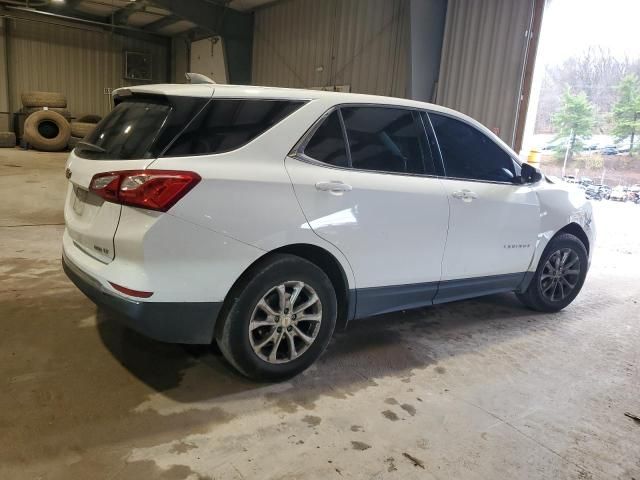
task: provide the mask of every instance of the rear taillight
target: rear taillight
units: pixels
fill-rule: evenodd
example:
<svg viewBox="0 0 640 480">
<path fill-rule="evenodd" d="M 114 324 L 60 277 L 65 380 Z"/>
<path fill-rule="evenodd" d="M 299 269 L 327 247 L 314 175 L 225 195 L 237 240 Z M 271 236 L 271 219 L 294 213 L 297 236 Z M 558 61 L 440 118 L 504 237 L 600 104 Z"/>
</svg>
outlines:
<svg viewBox="0 0 640 480">
<path fill-rule="evenodd" d="M 107 201 L 147 209 L 166 212 L 200 181 L 201 177 L 193 172 L 161 170 L 130 170 L 126 171 L 99 173 L 92 178 L 90 185 L 90 190 Z"/>
</svg>

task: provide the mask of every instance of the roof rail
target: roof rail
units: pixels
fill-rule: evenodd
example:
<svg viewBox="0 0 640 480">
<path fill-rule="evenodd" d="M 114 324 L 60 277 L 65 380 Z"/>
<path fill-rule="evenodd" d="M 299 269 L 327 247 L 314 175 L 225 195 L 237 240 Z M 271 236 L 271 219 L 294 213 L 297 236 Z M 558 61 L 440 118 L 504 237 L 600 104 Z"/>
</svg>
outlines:
<svg viewBox="0 0 640 480">
<path fill-rule="evenodd" d="M 190 84 L 215 84 L 216 82 L 208 77 L 202 74 L 188 72 L 190 73 L 184 73 L 186 78 Z"/>
</svg>

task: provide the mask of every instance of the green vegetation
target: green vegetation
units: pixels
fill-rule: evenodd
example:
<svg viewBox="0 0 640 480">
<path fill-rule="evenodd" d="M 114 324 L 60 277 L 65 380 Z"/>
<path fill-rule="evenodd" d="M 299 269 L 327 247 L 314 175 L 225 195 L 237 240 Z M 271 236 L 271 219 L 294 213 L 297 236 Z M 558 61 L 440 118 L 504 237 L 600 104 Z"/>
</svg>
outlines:
<svg viewBox="0 0 640 480">
<path fill-rule="evenodd" d="M 553 122 L 558 138 L 568 138 L 568 158 L 571 159 L 574 153 L 581 150 L 584 140 L 591 136 L 595 123 L 594 108 L 583 91 L 573 95 L 568 87 L 563 96 L 561 105 L 559 109 L 553 117 Z M 567 146 L 560 143 L 556 149 L 559 155 L 564 155 Z"/>
<path fill-rule="evenodd" d="M 635 146 L 635 138 L 636 134 L 640 129 L 640 79 L 634 74 L 630 74 L 623 78 L 617 88 L 618 94 L 618 99 L 614 106 L 613 111 L 614 126 L 613 133 L 619 140 L 623 140 L 629 137 L 630 141 L 629 155 L 632 156 Z"/>
</svg>

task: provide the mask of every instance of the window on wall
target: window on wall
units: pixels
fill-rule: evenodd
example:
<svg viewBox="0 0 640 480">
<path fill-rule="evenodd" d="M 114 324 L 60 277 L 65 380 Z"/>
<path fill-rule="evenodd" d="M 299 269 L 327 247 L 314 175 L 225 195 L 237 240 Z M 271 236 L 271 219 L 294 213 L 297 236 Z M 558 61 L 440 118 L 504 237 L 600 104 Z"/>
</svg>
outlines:
<svg viewBox="0 0 640 480">
<path fill-rule="evenodd" d="M 149 53 L 125 51 L 124 54 L 124 62 L 125 66 L 124 71 L 124 78 L 129 80 L 148 81 L 152 81 L 152 55 Z"/>
<path fill-rule="evenodd" d="M 313 135 L 305 147 L 304 152 L 309 157 L 327 164 L 342 167 L 348 167 L 348 160 L 345 142 L 338 112 L 334 111 L 323 122 Z"/>
<path fill-rule="evenodd" d="M 519 173 L 519 167 L 507 152 L 500 147 L 489 137 L 474 127 L 464 122 L 448 116 L 432 113 L 428 113 L 429 117 L 433 126 L 444 162 L 446 176 L 465 179 L 506 182 L 512 182 Z"/>
<path fill-rule="evenodd" d="M 433 164 L 430 155 L 426 155 L 427 147 L 424 138 L 424 130 L 419 123 L 419 117 L 410 110 L 382 107 L 362 106 L 364 107 L 345 107 L 341 108 L 347 135 L 353 169 L 370 170 L 397 173 L 409 173 L 413 174 L 434 173 Z M 427 168 L 425 169 L 425 157 L 427 157 Z"/>
</svg>

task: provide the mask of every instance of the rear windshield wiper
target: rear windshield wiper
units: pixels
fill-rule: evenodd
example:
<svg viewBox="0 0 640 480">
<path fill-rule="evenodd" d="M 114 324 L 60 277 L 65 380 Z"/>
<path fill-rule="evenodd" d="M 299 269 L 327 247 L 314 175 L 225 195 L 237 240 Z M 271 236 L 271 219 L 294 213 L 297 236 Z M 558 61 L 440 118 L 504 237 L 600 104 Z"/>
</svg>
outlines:
<svg viewBox="0 0 640 480">
<path fill-rule="evenodd" d="M 97 145 L 88 142 L 82 141 L 81 141 L 77 143 L 77 145 L 81 150 L 85 150 L 94 152 L 99 153 L 105 153 L 106 151 L 105 149 Z"/>
</svg>

